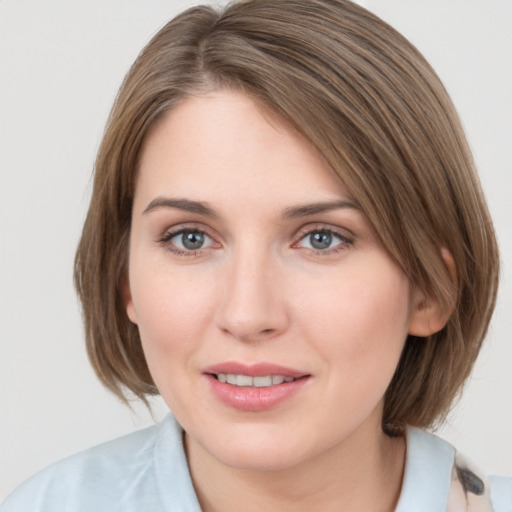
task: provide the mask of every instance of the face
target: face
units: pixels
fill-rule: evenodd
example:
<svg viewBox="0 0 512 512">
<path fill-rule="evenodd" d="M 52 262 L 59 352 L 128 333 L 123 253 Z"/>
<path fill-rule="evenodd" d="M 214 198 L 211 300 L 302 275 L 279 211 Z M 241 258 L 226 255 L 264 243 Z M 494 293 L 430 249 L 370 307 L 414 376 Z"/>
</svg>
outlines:
<svg viewBox="0 0 512 512">
<path fill-rule="evenodd" d="M 157 388 L 186 432 L 187 440 L 221 463 L 241 468 L 266 469 L 291 467 L 380 432 L 383 396 L 395 370 L 410 326 L 415 302 L 407 278 L 384 251 L 360 209 L 318 152 L 280 119 L 240 93 L 219 91 L 185 100 L 152 128 L 143 149 L 133 209 L 129 263 L 129 288 L 126 292 L 128 318 L 138 325 L 147 361 Z"/>
</svg>

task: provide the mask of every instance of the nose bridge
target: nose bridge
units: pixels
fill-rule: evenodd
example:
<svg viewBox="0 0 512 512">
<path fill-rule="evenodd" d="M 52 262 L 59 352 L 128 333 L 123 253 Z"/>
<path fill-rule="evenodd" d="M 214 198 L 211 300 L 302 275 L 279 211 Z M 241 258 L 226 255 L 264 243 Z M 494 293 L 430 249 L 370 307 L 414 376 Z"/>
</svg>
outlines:
<svg viewBox="0 0 512 512">
<path fill-rule="evenodd" d="M 280 269 L 277 261 L 270 251 L 257 247 L 248 245 L 238 248 L 232 255 L 228 264 L 229 268 L 224 289 L 225 291 L 218 308 L 218 321 L 221 328 L 238 339 L 246 341 L 274 336 L 283 330 L 287 321 L 286 310 L 280 285 Z"/>
</svg>

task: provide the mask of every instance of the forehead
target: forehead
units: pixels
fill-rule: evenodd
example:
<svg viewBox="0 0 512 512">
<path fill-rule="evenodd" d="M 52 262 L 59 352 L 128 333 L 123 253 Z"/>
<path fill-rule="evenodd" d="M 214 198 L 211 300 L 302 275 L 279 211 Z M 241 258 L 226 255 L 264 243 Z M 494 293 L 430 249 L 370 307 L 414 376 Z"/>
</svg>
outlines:
<svg viewBox="0 0 512 512">
<path fill-rule="evenodd" d="M 215 197 L 219 202 L 235 195 L 249 199 L 262 201 L 269 198 L 276 202 L 323 200 L 349 197 L 341 181 L 315 147 L 295 130 L 283 119 L 243 93 L 223 90 L 187 98 L 157 122 L 146 138 L 141 157 L 136 195 L 136 202 L 143 198 L 149 202 L 155 195 L 170 194 L 177 196 L 204 195 L 195 199 L 210 200 Z"/>
</svg>

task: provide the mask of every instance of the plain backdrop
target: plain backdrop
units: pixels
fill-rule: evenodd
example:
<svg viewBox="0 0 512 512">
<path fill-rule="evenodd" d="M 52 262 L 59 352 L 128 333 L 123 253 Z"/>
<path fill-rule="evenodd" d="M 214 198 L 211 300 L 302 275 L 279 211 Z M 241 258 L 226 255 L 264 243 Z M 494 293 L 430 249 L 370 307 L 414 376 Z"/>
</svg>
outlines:
<svg viewBox="0 0 512 512">
<path fill-rule="evenodd" d="M 132 413 L 99 385 L 86 359 L 79 311 L 72 284 L 73 255 L 89 199 L 91 170 L 108 112 L 124 74 L 144 44 L 169 18 L 195 2 L 170 0 L 87 0 L 0 0 L 0 401 L 0 500 L 26 477 L 59 458 L 154 422 L 143 407 L 135 405 Z M 461 115 L 473 149 L 499 237 L 503 261 L 502 284 L 497 311 L 487 341 L 463 398 L 440 433 L 487 471 L 512 475 L 512 274 L 512 210 L 510 198 L 512 190 L 512 1 L 506 0 L 369 0 L 360 2 L 404 33 L 428 58 L 445 83 Z M 165 407 L 156 399 L 154 417 L 159 420 L 166 412 Z"/>
</svg>

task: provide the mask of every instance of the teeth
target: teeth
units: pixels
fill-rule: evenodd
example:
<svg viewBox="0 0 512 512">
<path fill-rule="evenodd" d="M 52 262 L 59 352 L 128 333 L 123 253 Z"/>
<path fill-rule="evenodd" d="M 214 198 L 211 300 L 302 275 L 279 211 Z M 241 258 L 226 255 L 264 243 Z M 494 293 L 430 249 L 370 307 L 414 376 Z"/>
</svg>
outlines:
<svg viewBox="0 0 512 512">
<path fill-rule="evenodd" d="M 220 382 L 226 383 L 241 387 L 266 387 L 294 381 L 294 377 L 286 377 L 279 375 L 260 376 L 254 377 L 238 374 L 228 374 L 221 373 L 217 374 L 217 377 Z"/>
<path fill-rule="evenodd" d="M 254 385 L 253 384 L 253 378 L 249 376 L 243 375 L 237 375 L 236 378 L 236 385 L 240 387 L 245 387 Z"/>
<path fill-rule="evenodd" d="M 285 379 L 283 376 L 275 375 L 277 376 L 272 376 L 272 384 L 275 385 L 283 383 Z"/>
<path fill-rule="evenodd" d="M 272 385 L 273 383 L 272 376 L 258 376 L 260 377 L 256 377 L 252 378 L 254 387 L 267 387 Z"/>
</svg>

